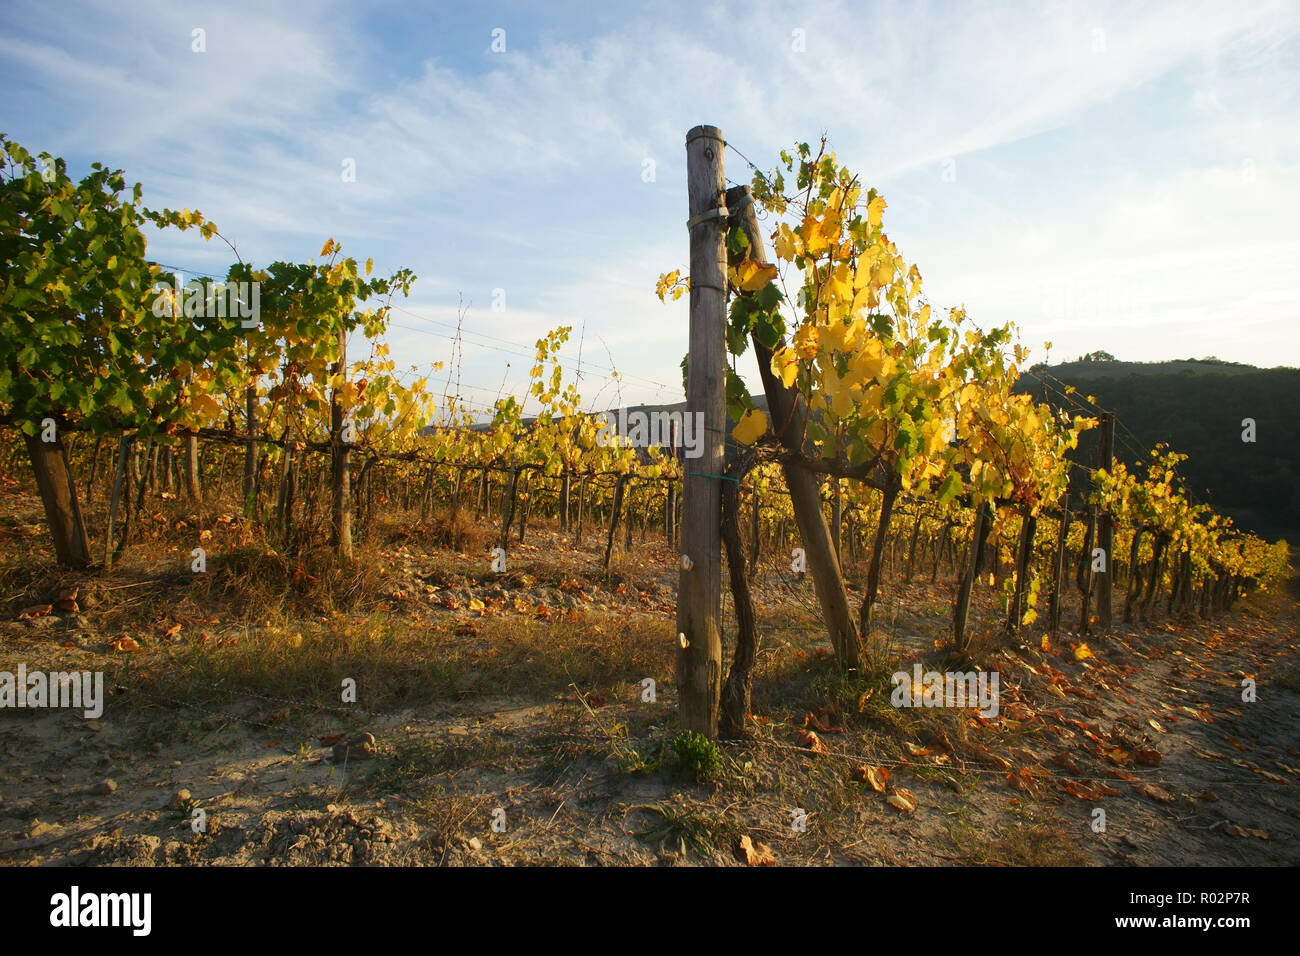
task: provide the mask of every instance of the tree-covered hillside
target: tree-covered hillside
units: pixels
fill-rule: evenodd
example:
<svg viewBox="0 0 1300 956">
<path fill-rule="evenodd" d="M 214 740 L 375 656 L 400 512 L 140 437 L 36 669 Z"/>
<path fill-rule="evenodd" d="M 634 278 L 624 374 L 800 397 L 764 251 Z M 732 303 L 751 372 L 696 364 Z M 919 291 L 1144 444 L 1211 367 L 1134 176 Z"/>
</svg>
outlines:
<svg viewBox="0 0 1300 956">
<path fill-rule="evenodd" d="M 1233 517 L 1240 526 L 1269 537 L 1287 536 L 1294 540 L 1300 527 L 1300 368 L 1263 369 L 1209 359 L 1150 363 L 1110 361 L 1097 352 L 1082 360 L 1049 367 L 1036 366 L 1023 375 L 1016 389 L 1043 394 L 1043 371 L 1047 371 L 1048 395 L 1055 405 L 1065 384 L 1077 387 L 1070 399 L 1095 398 L 1099 406 L 1115 412 L 1121 424 L 1116 437 L 1116 456 L 1128 462 L 1160 441 L 1189 456 L 1181 468 L 1190 489 Z M 1079 460 L 1091 463 L 1096 455 L 1097 433 L 1088 431 L 1080 441 Z M 1255 442 L 1243 442 L 1244 419 L 1255 421 Z"/>
</svg>

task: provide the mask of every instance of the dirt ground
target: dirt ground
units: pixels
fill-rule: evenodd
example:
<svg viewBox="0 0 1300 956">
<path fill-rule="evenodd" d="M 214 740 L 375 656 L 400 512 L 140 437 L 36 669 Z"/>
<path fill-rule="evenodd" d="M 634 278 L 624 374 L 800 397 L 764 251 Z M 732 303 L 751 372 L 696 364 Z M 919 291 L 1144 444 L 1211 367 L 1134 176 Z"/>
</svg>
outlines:
<svg viewBox="0 0 1300 956">
<path fill-rule="evenodd" d="M 1117 626 L 1105 635 L 1025 629 L 1017 642 L 976 639 L 976 661 L 1000 675 L 1000 714 L 986 721 L 969 709 L 899 709 L 889 705 L 890 673 L 942 664 L 952 584 L 889 579 L 868 646 L 869 672 L 853 683 L 841 680 L 815 624 L 811 584 L 769 565 L 757 576 L 762 646 L 755 682 L 753 738 L 721 744 L 721 766 L 695 774 L 673 750 L 675 701 L 670 681 L 676 555 L 653 539 L 618 557 L 618 574 L 603 576 L 595 534 L 580 549 L 554 529 L 539 528 L 511 555 L 520 570 L 499 582 L 450 573 L 438 552 L 407 540 L 384 548 L 383 638 L 351 636 L 376 622 L 376 612 L 304 622 L 229 620 L 215 591 L 194 600 L 188 583 L 125 568 L 106 579 L 83 578 L 78 612 L 18 620 L 22 607 L 50 593 L 53 577 L 9 577 L 0 635 L 0 670 L 103 670 L 108 699 L 99 720 L 69 710 L 0 710 L 0 862 L 9 865 L 278 865 L 323 864 L 473 865 L 820 865 L 863 864 L 1294 865 L 1300 861 L 1300 694 L 1297 587 L 1252 596 L 1215 621 L 1189 617 Z M 364 653 L 395 686 L 344 704 L 331 687 Z M 264 662 L 255 688 L 209 666 L 222 653 Z M 294 653 L 327 660 L 338 640 L 338 667 L 311 670 L 318 692 L 305 693 Z M 990 633 L 997 617 L 992 588 L 978 588 L 974 628 Z M 131 602 L 147 591 L 155 625 L 121 628 Z M 6 560 L 41 546 L 13 524 L 2 545 Z M 565 641 L 563 669 L 548 659 L 548 640 Z M 432 647 L 427 660 L 404 658 L 409 648 Z M 1256 682 L 1256 701 L 1242 701 L 1246 679 Z M 122 636 L 134 637 L 138 651 L 115 649 Z M 654 702 L 646 698 L 644 678 L 656 679 Z"/>
</svg>

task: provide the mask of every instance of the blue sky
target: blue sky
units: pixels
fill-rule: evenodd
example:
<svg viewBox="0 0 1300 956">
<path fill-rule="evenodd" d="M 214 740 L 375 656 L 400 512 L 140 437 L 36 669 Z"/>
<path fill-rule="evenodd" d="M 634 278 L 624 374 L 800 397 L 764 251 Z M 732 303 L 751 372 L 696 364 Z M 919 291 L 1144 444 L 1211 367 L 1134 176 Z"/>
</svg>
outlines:
<svg viewBox="0 0 1300 956">
<path fill-rule="evenodd" d="M 780 148 L 827 133 L 840 158 L 887 197 L 886 227 L 903 254 L 920 267 L 933 305 L 964 305 L 978 325 L 1014 321 L 1037 360 L 1047 339 L 1055 361 L 1103 348 L 1132 361 L 1214 356 L 1265 366 L 1300 364 L 1300 5 L 1292 3 L 814 4 L 340 3 L 51 3 L 8 0 L 0 11 L 0 129 L 30 149 L 65 156 L 76 174 L 98 159 L 143 183 L 149 205 L 202 209 L 253 263 L 314 257 L 327 237 L 384 271 L 408 266 L 420 277 L 390 330 L 399 365 L 448 360 L 459 297 L 466 301 L 465 397 L 489 404 L 499 391 L 523 394 L 534 340 L 560 323 L 575 326 L 567 364 L 575 370 L 582 328 L 582 394 L 590 406 L 681 399 L 678 365 L 687 345 L 687 301 L 662 306 L 652 292 L 657 274 L 687 264 L 684 132 L 700 122 L 719 126 L 746 157 L 770 170 Z M 223 273 L 231 258 L 225 245 L 180 233 L 151 240 L 151 257 L 195 271 Z M 727 156 L 729 178 L 747 183 L 752 173 L 734 151 Z M 493 289 L 504 289 L 504 312 L 492 312 Z M 356 182 L 342 181 L 346 159 L 356 161 Z M 203 29 L 206 52 L 193 52 L 193 30 Z M 495 29 L 504 30 L 505 52 L 492 52 Z M 750 355 L 739 366 L 756 383 Z"/>
</svg>

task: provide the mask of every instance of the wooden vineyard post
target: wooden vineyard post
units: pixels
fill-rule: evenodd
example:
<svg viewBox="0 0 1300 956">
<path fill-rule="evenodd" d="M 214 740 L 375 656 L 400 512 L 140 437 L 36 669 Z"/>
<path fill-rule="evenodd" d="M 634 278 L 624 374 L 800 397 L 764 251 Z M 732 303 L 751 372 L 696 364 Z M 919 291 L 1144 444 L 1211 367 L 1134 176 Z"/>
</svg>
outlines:
<svg viewBox="0 0 1300 956">
<path fill-rule="evenodd" d="M 104 570 L 111 570 L 114 556 L 113 543 L 118 507 L 122 496 L 124 480 L 127 473 L 127 460 L 131 445 L 131 436 L 123 435 L 120 440 L 114 481 L 109 506 L 105 545 Z"/>
<path fill-rule="evenodd" d="M 431 464 L 427 466 L 421 497 L 421 522 L 429 521 L 432 506 L 434 475 L 434 466 Z M 451 510 L 455 512 L 457 503 L 453 492 Z"/>
<path fill-rule="evenodd" d="M 1099 629 L 1107 629 L 1112 625 L 1113 539 L 1113 518 L 1109 511 L 1102 510 L 1097 519 L 1097 547 L 1102 550 L 1103 569 L 1097 573 L 1095 581 L 1097 604 L 1096 624 Z M 1100 419 L 1100 467 L 1109 473 L 1113 469 L 1115 417 L 1112 413 L 1104 413 Z"/>
<path fill-rule="evenodd" d="M 522 543 L 525 535 L 529 506 L 531 499 L 531 472 L 522 476 L 522 486 L 517 493 L 518 499 L 516 506 L 519 512 L 519 529 L 518 542 Z"/>
<path fill-rule="evenodd" d="M 202 497 L 200 473 L 198 439 L 197 432 L 188 429 L 185 433 L 185 455 L 184 459 L 185 475 L 185 488 L 188 498 L 196 504 L 201 502 Z"/>
<path fill-rule="evenodd" d="M 562 473 L 559 506 L 558 504 L 560 530 L 566 533 L 569 529 L 570 497 L 571 483 L 570 473 L 566 465 Z"/>
<path fill-rule="evenodd" d="M 579 495 L 576 526 L 576 533 L 574 539 L 575 545 L 580 546 L 583 532 L 585 512 L 587 476 L 583 475 L 579 481 Z"/>
<path fill-rule="evenodd" d="M 611 508 L 610 521 L 607 534 L 607 543 L 603 563 L 604 570 L 608 573 L 613 548 L 614 538 L 623 504 L 627 485 L 631 475 L 621 474 L 616 480 Z"/>
<path fill-rule="evenodd" d="M 509 551 L 509 531 L 514 518 L 515 502 L 519 468 L 512 466 L 509 472 L 508 487 L 503 486 L 503 498 L 502 502 L 503 518 L 502 538 L 500 546 L 503 551 Z"/>
<path fill-rule="evenodd" d="M 1077 585 L 1081 595 L 1081 615 L 1079 629 L 1081 633 L 1089 633 L 1091 620 L 1090 605 L 1095 583 L 1095 575 L 1093 571 L 1093 550 L 1095 546 L 1098 508 L 1095 504 L 1089 504 L 1088 521 L 1083 550 L 1080 561 Z"/>
<path fill-rule="evenodd" d="M 1071 516 L 1068 490 L 1061 498 L 1060 511 L 1056 549 L 1054 556 L 1053 574 L 1049 610 L 1049 630 L 1055 634 L 1059 628 L 1062 590 L 1065 586 L 1066 564 L 1066 552 L 1068 541 L 1068 534 Z"/>
<path fill-rule="evenodd" d="M 1006 632 L 1014 635 L 1018 634 L 1024 614 L 1024 604 L 1029 567 L 1032 561 L 1034 542 L 1037 526 L 1037 516 L 1027 512 L 1022 519 L 1022 525 L 1017 555 L 1015 584 L 1008 617 L 1005 628 Z"/>
<path fill-rule="evenodd" d="M 689 357 L 686 414 L 703 423 L 701 457 L 688 461 L 684 483 L 677 618 L 676 675 L 679 698 L 679 719 L 682 729 L 717 737 L 722 653 L 719 623 L 721 608 L 721 487 L 719 477 L 724 469 L 726 330 L 725 306 L 726 262 L 723 197 L 725 187 L 724 142 L 721 131 L 712 126 L 696 126 L 686 136 L 690 254 L 690 284 Z"/>
<path fill-rule="evenodd" d="M 909 584 L 912 579 L 918 538 L 924 514 L 919 504 L 916 509 L 916 516 L 908 548 L 904 581 Z"/>
<path fill-rule="evenodd" d="M 954 634 L 954 644 L 957 650 L 964 652 L 969 644 L 965 633 L 972 587 L 984 554 L 984 544 L 988 528 L 992 518 L 989 504 L 985 501 L 977 508 L 972 530 L 968 564 L 963 572 L 955 605 L 953 622 Z"/>
<path fill-rule="evenodd" d="M 864 636 L 871 632 L 872 610 L 878 595 L 882 553 L 888 541 L 888 535 L 894 504 L 901 489 L 901 485 L 896 475 L 890 474 L 884 486 L 881 490 L 882 500 L 878 523 L 874 534 L 867 581 L 863 600 L 859 610 L 859 627 Z"/>
<path fill-rule="evenodd" d="M 1133 614 L 1134 603 L 1141 592 L 1142 584 L 1142 576 L 1139 564 L 1141 539 L 1146 529 L 1139 525 L 1134 528 L 1130 549 L 1130 556 L 1128 572 L 1128 582 L 1125 602 L 1124 623 L 1131 623 Z"/>
</svg>

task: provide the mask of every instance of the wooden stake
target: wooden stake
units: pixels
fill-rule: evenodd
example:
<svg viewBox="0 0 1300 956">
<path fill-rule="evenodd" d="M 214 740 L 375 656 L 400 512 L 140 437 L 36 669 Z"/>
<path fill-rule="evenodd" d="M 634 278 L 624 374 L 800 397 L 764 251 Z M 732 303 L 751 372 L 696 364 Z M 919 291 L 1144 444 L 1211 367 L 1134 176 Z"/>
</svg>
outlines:
<svg viewBox="0 0 1300 956">
<path fill-rule="evenodd" d="M 1102 511 L 1097 517 L 1097 545 L 1103 552 L 1104 570 L 1097 573 L 1094 580 L 1097 604 L 1096 625 L 1099 629 L 1107 629 L 1112 625 L 1113 539 L 1113 517 L 1108 511 Z M 1100 419 L 1100 467 L 1109 473 L 1113 469 L 1115 417 L 1112 413 L 1104 413 Z"/>
<path fill-rule="evenodd" d="M 680 579 L 677 612 L 676 673 L 680 724 L 686 730 L 717 737 L 722 654 L 719 624 L 721 609 L 721 476 L 724 468 L 726 331 L 725 303 L 726 265 L 724 220 L 715 215 L 723 201 L 725 185 L 724 141 L 720 129 L 699 125 L 686 134 L 688 213 L 695 224 L 690 227 L 690 341 L 686 414 L 703 420 L 702 456 L 686 461 L 688 474 L 684 481 Z"/>
</svg>

